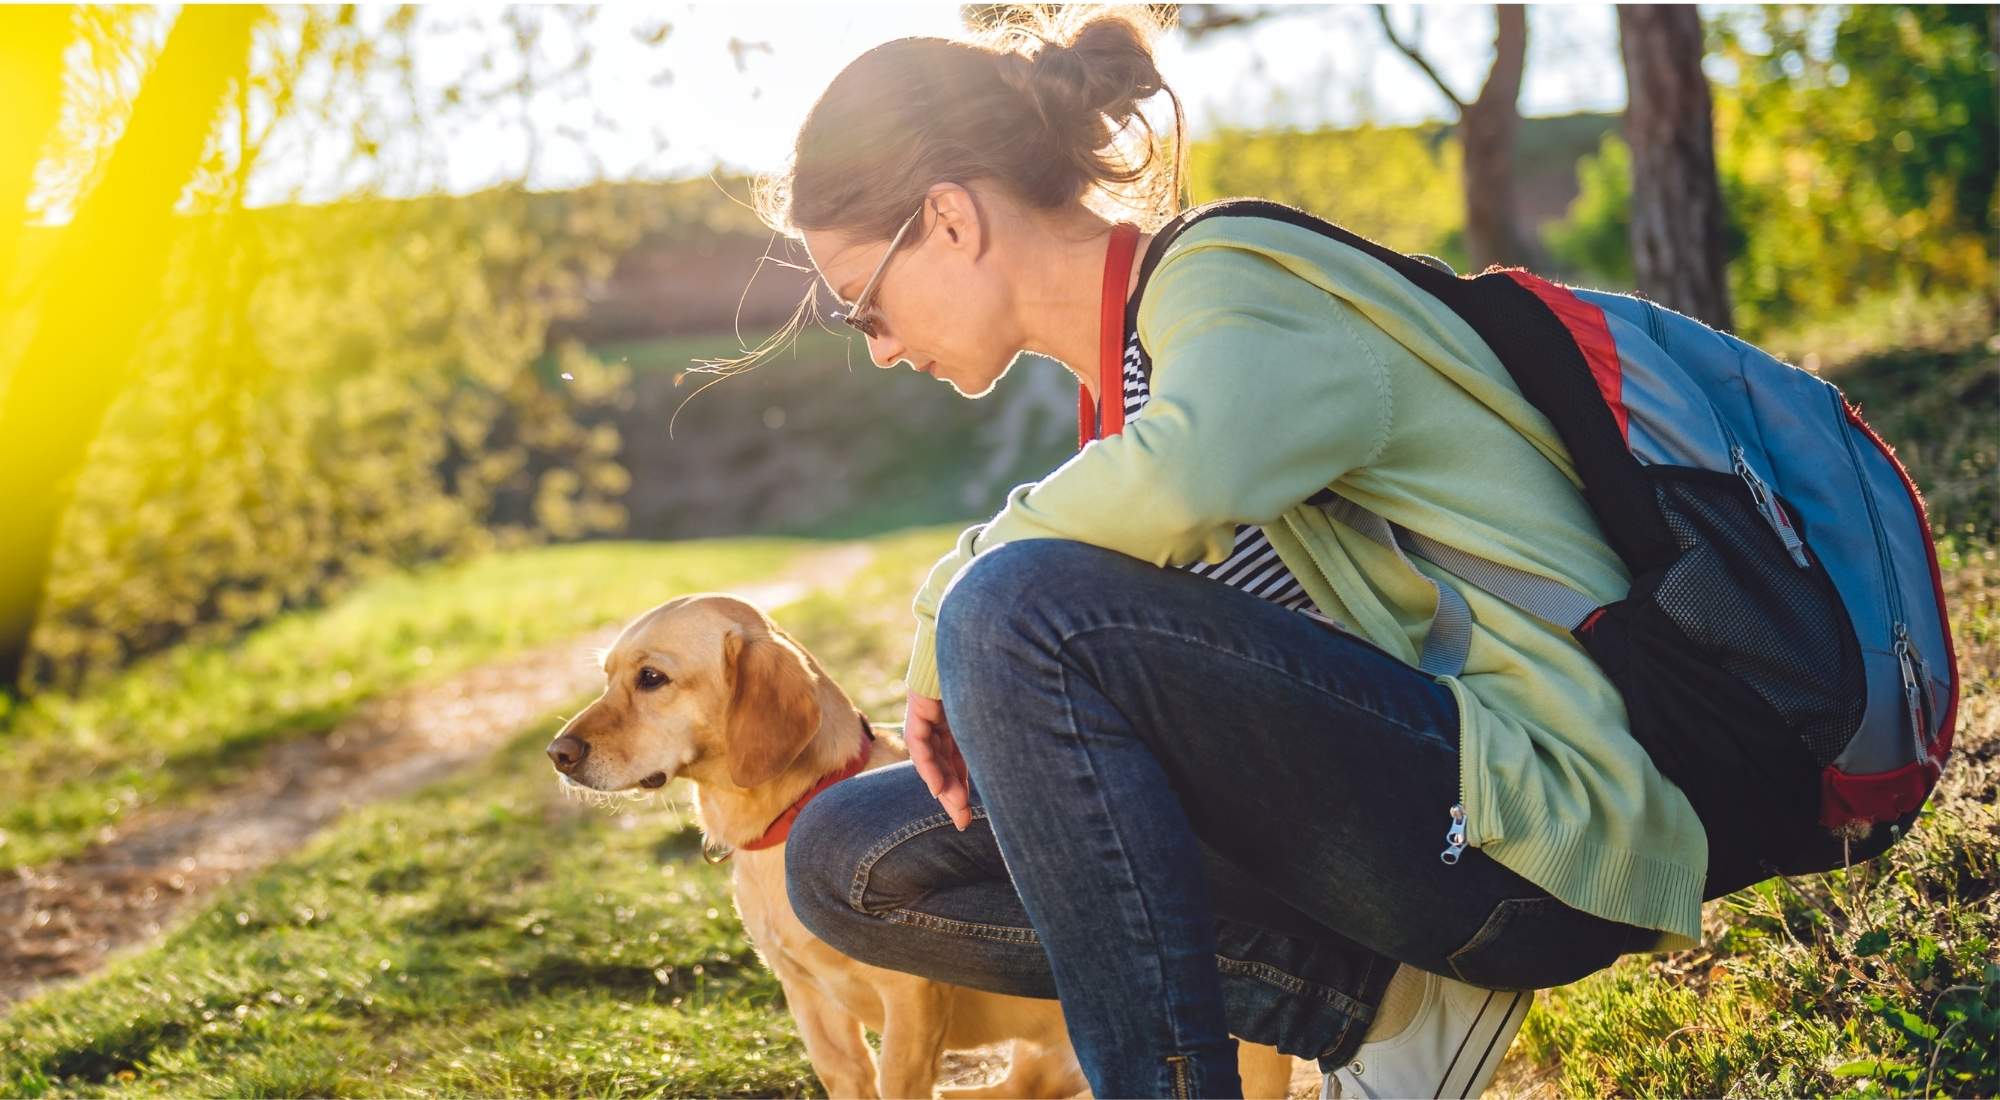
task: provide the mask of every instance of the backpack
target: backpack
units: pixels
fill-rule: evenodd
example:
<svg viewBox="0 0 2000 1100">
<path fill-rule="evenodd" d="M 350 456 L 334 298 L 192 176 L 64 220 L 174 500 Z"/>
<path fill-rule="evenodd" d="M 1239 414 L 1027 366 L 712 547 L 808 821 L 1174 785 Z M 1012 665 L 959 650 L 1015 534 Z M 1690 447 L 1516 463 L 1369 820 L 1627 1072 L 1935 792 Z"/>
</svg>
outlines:
<svg viewBox="0 0 2000 1100">
<path fill-rule="evenodd" d="M 1258 200 L 1228 200 L 1188 210 L 1164 227 L 1149 254 L 1142 282 L 1172 236 L 1209 217 L 1267 217 L 1308 229 L 1373 257 L 1456 313 L 1493 351 L 1525 397 L 1550 420 L 1572 457 L 1588 504 L 1633 579 L 1625 598 L 1606 605 L 1551 579 L 1479 558 L 1392 524 L 1325 489 L 1308 502 L 1398 553 L 1415 556 L 1573 635 L 1620 691 L 1635 739 L 1692 803 L 1709 836 L 1710 865 L 1704 897 L 1716 897 L 1775 875 L 1824 871 L 1879 855 L 1910 827 L 1950 754 L 1959 685 L 1934 544 L 1921 496 L 1893 452 L 1831 384 L 1728 335 L 1638 297 L 1564 287 L 1517 268 L 1460 278 L 1438 262 L 1399 254 L 1293 208 Z M 1463 666 L 1472 615 L 1451 585 L 1434 583 L 1440 597 L 1419 667 L 1434 674 L 1456 674 Z"/>
</svg>

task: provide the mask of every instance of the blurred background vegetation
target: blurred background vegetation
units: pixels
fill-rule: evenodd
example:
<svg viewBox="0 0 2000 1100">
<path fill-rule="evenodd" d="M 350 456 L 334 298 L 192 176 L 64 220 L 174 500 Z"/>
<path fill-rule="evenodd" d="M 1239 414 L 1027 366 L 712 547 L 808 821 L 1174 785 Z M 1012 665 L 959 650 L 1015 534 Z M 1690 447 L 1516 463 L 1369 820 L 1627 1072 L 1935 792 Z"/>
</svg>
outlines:
<svg viewBox="0 0 2000 1100">
<path fill-rule="evenodd" d="M 10 13 L 9 52 L 42 63 L 10 69 L 31 108 L 9 142 L 0 198 L 35 216 L 0 235 L 0 351 L 11 497 L 21 502 L 5 553 L 18 692 L 67 685 L 183 639 L 222 637 L 380 571 L 544 539 L 870 531 L 979 514 L 1010 485 L 1049 469 L 1066 451 L 1068 397 L 1055 370 L 1025 369 L 986 406 L 873 378 L 861 349 L 815 333 L 786 361 L 707 392 L 686 367 L 782 320 L 805 287 L 800 253 L 771 238 L 740 204 L 741 176 L 530 191 L 526 176 L 472 193 L 389 197 L 423 187 L 423 157 L 388 156 L 397 143 L 446 147 L 458 125 L 591 64 L 577 31 L 590 10 L 507 11 L 487 52 L 525 61 L 510 84 L 475 66 L 462 78 L 418 77 L 416 41 L 430 29 L 409 9 L 369 19 L 350 9 L 234 8 L 167 18 L 131 8 Z M 1995 327 L 1996 110 L 1991 13 L 1977 6 L 1723 9 L 1705 22 L 1718 171 L 1727 199 L 1728 286 L 1738 331 L 1815 367 L 1867 347 L 1972 344 Z M 1264 195 L 1313 210 L 1396 247 L 1470 266 L 1461 124 L 1443 122 L 1308 130 L 1224 127 L 1194 135 L 1192 198 Z M 1631 160 L 1615 114 L 1520 119 L 1511 141 L 1519 257 L 1573 282 L 1630 288 Z M 328 156 L 346 187 L 338 201 L 307 201 L 301 190 L 250 204 L 250 182 L 270 159 Z M 1211 10 L 1189 33 L 1231 34 Z M 1238 20 L 1294 17 L 1250 8 Z"/>
<path fill-rule="evenodd" d="M 1075 398 L 1060 368 L 1028 358 L 977 404 L 907 372 L 877 374 L 860 345 L 817 328 L 756 371 L 719 381 L 693 364 L 759 343 L 812 288 L 803 253 L 756 222 L 744 169 L 647 171 L 662 149 L 705 126 L 748 128 L 756 72 L 811 71 L 719 5 L 602 34 L 594 8 L 0 8 L 0 439 L 0 864 L 30 883 L 172 810 L 198 809 L 296 745 L 413 686 L 585 635 L 679 591 L 744 585 L 792 567 L 819 539 L 865 539 L 873 564 L 850 585 L 783 604 L 782 615 L 879 718 L 894 714 L 911 590 L 952 530 L 1070 454 Z M 1990 1093 L 2000 1088 L 2000 814 L 2000 571 L 2000 13 L 1987 6 L 1706 6 L 1677 46 L 1621 8 L 1625 49 L 1583 50 L 1567 27 L 1591 9 L 1414 10 L 1224 5 L 1181 9 L 1168 69 L 1261 103 L 1192 131 L 1191 199 L 1265 195 L 1459 268 L 1522 262 L 1575 284 L 1644 292 L 1729 328 L 1838 383 L 1894 444 L 1925 490 L 1941 543 L 1967 687 L 1956 765 L 1919 838 L 1879 866 L 1807 884 L 1773 883 L 1711 908 L 1714 936 L 1700 951 L 1634 962 L 1546 1001 L 1523 1039 L 1524 1089 L 1681 1094 Z M 679 812 L 587 820 L 542 782 L 537 721 L 489 768 L 437 796 L 476 833 L 417 798 L 354 819 L 280 870 L 237 886 L 162 948 L 0 1021 L 0 1092 L 309 1092 L 574 1090 L 765 1094 L 813 1089 L 775 990 L 735 926 L 714 927 L 725 890 Z M 1660 214 L 1661 139 L 1650 111 L 1710 157 L 1718 286 L 1683 302 L 1643 243 Z M 1523 84 L 1560 61 L 1587 86 L 1619 84 L 1633 45 L 1683 76 L 1682 97 L 1522 116 Z M 707 98 L 609 146 L 596 105 L 680 88 Z M 1352 102 L 1338 126 L 1298 106 L 1298 73 L 1319 65 Z M 640 949 L 597 920 L 605 909 L 684 929 L 684 941 Z M 0 937 L 64 918 L 0 887 Z M 580 1010 L 607 1039 L 540 1052 L 544 1028 Z M 646 857 L 687 878 L 663 899 L 646 879 L 589 892 Z M 522 140 L 485 175 L 461 170 L 497 128 Z M 497 989 L 513 1000 L 477 1054 L 458 1057 Z M 651 1035 L 696 1053 L 633 1069 L 629 1051 Z M 1228 42 L 1255 44 L 1241 70 L 1196 72 L 1217 59 Z M 551 848 L 584 856 L 549 880 Z"/>
</svg>

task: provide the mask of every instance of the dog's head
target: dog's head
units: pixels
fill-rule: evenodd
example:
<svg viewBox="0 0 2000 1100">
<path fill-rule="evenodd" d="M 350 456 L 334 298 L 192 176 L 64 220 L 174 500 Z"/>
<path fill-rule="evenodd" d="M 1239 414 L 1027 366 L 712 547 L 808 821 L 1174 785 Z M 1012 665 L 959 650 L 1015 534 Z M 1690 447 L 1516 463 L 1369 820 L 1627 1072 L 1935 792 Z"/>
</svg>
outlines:
<svg viewBox="0 0 2000 1100">
<path fill-rule="evenodd" d="M 648 612 L 629 624 L 604 656 L 606 687 L 602 695 L 568 722 L 546 751 L 556 769 L 573 782 L 598 791 L 659 788 L 683 773 L 701 784 L 726 782 L 740 788 L 757 787 L 784 772 L 812 740 L 820 724 L 819 675 L 808 655 L 754 606 L 733 596 L 707 594 L 677 598 Z"/>
</svg>

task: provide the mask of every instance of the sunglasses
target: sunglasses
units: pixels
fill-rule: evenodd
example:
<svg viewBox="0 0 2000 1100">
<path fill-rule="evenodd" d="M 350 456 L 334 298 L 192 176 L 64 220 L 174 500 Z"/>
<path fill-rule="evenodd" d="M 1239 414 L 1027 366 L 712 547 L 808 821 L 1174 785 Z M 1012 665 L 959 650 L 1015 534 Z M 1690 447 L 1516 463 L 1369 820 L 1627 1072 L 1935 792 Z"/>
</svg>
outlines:
<svg viewBox="0 0 2000 1100">
<path fill-rule="evenodd" d="M 851 309 L 844 312 L 834 312 L 831 317 L 852 327 L 871 340 L 877 337 L 879 323 L 872 307 L 873 298 L 890 260 L 908 232 L 923 212 L 925 206 L 921 205 L 905 221 L 891 239 L 887 251 L 856 298 Z"/>
</svg>

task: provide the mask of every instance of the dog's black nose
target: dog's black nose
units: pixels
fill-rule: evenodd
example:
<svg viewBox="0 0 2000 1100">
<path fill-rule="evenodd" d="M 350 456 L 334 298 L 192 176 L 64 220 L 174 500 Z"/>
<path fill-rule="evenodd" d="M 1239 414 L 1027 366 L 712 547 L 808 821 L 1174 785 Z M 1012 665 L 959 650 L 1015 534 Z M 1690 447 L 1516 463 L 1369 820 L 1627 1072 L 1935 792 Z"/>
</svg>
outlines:
<svg viewBox="0 0 2000 1100">
<path fill-rule="evenodd" d="M 572 772 L 585 760 L 589 752 L 588 743 L 572 735 L 562 735 L 555 739 L 546 751 L 554 766 L 561 773 L 568 774 Z"/>
</svg>

